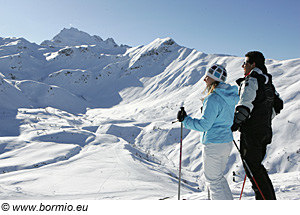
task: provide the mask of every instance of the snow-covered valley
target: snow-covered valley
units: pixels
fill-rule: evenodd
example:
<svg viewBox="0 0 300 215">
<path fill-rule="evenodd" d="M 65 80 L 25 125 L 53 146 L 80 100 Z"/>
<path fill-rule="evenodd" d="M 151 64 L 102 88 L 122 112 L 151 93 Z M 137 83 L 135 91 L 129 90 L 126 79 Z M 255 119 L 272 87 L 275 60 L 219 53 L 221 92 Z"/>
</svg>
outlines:
<svg viewBox="0 0 300 215">
<path fill-rule="evenodd" d="M 179 45 L 171 38 L 157 39 L 150 44 L 137 47 L 116 44 L 112 38 L 104 40 L 98 36 L 93 36 L 73 28 L 63 30 L 51 40 L 45 41 L 39 45 L 22 38 L 0 38 L 0 199 L 126 199 L 159 199 L 164 197 L 177 198 L 180 130 L 180 123 L 173 123 L 182 101 L 189 115 L 196 116 L 200 114 L 204 87 L 203 76 L 208 66 L 214 63 L 227 63 L 228 83 L 235 84 L 235 80 L 242 76 L 243 56 L 231 56 L 216 54 L 207 54 Z M 300 93 L 298 84 L 300 79 L 300 58 L 281 61 L 267 59 L 266 64 L 269 71 L 273 76 L 273 81 L 284 102 L 284 109 L 273 121 L 273 143 L 269 145 L 264 163 L 274 184 L 275 191 L 278 199 L 300 199 L 300 140 L 299 127 Z M 198 132 L 185 130 L 183 142 L 182 197 L 186 199 L 208 199 L 202 171 L 202 152 Z M 239 198 L 244 176 L 241 160 L 235 147 L 231 154 L 226 170 L 229 183 L 235 199 Z M 254 199 L 254 194 L 247 180 L 243 199 Z M 234 135 L 237 142 L 240 135 L 236 132 Z"/>
</svg>

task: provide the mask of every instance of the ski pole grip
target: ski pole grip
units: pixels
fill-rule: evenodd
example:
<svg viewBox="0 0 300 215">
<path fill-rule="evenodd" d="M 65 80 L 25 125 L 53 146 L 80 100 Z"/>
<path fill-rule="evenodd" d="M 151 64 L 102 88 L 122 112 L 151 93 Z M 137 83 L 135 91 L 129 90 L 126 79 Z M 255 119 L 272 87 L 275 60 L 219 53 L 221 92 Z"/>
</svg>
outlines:
<svg viewBox="0 0 300 215">
<path fill-rule="evenodd" d="M 184 111 L 184 107 L 180 107 L 181 111 Z"/>
</svg>

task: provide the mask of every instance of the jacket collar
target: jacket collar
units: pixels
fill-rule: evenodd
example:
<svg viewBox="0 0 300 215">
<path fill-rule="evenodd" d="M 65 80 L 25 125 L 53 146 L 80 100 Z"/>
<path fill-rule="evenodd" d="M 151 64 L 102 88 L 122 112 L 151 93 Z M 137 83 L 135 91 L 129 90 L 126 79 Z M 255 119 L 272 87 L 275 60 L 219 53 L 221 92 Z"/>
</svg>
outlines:
<svg viewBox="0 0 300 215">
<path fill-rule="evenodd" d="M 245 79 L 250 77 L 253 76 L 254 72 L 255 73 L 259 75 L 261 75 L 265 77 L 265 84 L 267 84 L 269 80 L 269 79 L 268 75 L 264 74 L 261 69 L 260 69 L 256 67 L 254 68 L 246 75 L 242 78 L 237 79 L 236 82 L 240 87 L 241 82 L 245 80 Z"/>
</svg>

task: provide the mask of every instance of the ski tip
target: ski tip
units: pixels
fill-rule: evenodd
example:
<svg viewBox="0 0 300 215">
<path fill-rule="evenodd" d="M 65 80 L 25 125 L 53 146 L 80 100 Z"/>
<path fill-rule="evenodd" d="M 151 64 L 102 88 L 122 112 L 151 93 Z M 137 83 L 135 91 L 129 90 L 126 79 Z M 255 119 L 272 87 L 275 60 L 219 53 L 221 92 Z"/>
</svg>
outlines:
<svg viewBox="0 0 300 215">
<path fill-rule="evenodd" d="M 169 197 L 164 197 L 162 198 L 158 199 L 160 200 L 165 200 L 171 198 Z"/>
</svg>

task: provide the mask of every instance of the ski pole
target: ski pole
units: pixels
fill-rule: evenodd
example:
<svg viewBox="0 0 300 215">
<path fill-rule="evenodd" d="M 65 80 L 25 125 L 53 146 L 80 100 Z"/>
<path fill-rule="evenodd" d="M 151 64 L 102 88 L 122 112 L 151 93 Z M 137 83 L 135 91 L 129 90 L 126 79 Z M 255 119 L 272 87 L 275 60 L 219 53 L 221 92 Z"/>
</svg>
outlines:
<svg viewBox="0 0 300 215">
<path fill-rule="evenodd" d="M 247 175 L 245 173 L 245 176 L 242 188 L 239 200 L 241 200 L 243 192 L 244 186 L 246 181 Z"/>
<path fill-rule="evenodd" d="M 183 124 L 181 121 L 181 129 L 180 144 L 180 151 L 179 166 L 179 175 L 178 190 L 178 200 L 180 200 L 180 194 L 181 178 L 181 171 L 182 155 L 182 145 L 183 129 Z M 184 107 L 181 107 L 181 110 L 184 111 Z"/>
<path fill-rule="evenodd" d="M 248 165 L 246 161 L 243 157 L 240 151 L 240 150 L 237 145 L 234 139 L 233 141 L 237 149 L 240 154 L 242 161 L 244 165 L 245 170 L 247 169 L 250 175 L 250 176 L 254 182 L 260 193 L 263 199 L 266 200 L 262 192 L 255 179 L 253 174 Z"/>
</svg>

